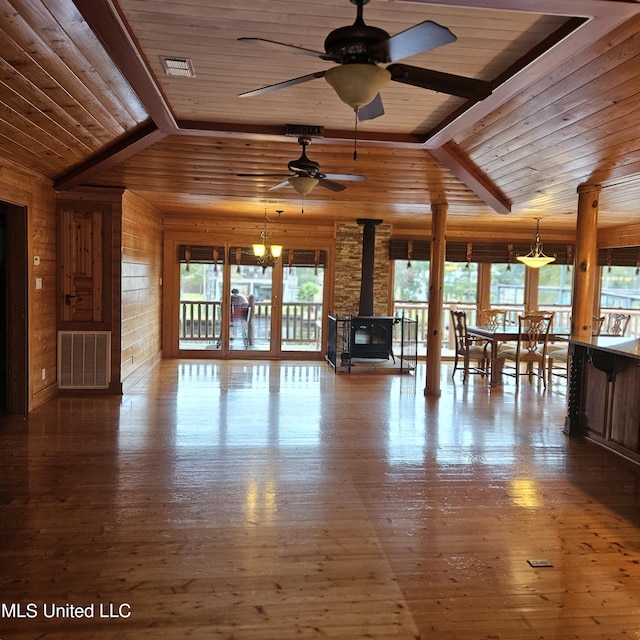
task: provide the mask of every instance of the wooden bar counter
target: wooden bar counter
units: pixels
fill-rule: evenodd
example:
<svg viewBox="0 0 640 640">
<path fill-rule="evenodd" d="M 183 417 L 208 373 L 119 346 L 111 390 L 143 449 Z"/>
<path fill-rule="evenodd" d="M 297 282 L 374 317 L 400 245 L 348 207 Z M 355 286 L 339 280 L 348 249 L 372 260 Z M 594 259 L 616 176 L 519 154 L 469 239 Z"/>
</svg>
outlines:
<svg viewBox="0 0 640 640">
<path fill-rule="evenodd" d="M 640 463 L 640 340 L 616 337 L 595 337 L 590 341 L 571 340 L 570 347 L 572 355 L 570 377 L 568 389 L 568 412 L 565 424 L 565 432 L 570 435 L 582 435 Z"/>
</svg>

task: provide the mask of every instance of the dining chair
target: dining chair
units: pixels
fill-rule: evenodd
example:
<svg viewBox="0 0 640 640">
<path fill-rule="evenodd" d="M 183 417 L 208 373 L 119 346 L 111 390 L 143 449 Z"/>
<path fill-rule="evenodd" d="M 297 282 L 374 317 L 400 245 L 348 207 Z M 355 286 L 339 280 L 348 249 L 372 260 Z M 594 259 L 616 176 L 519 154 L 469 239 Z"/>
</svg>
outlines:
<svg viewBox="0 0 640 640">
<path fill-rule="evenodd" d="M 547 345 L 547 363 L 548 381 L 551 382 L 554 375 L 563 378 L 568 379 L 569 375 L 569 343 L 555 343 Z"/>
<path fill-rule="evenodd" d="M 482 309 L 479 313 L 479 325 L 486 326 L 495 329 L 500 327 L 504 328 L 506 324 L 506 311 L 499 309 Z"/>
<path fill-rule="evenodd" d="M 462 311 L 455 311 L 451 310 L 451 325 L 454 331 L 455 339 L 454 365 L 452 375 L 452 380 L 458 367 L 463 369 L 463 383 L 465 383 L 468 375 L 472 373 L 487 376 L 489 375 L 490 345 L 486 340 L 469 336 L 467 329 L 466 312 Z M 470 362 L 477 362 L 477 366 L 472 366 Z M 460 359 L 462 359 L 462 367 L 459 366 Z"/>
<path fill-rule="evenodd" d="M 563 378 L 568 379 L 570 362 L 569 353 L 569 342 L 564 341 L 557 343 L 549 343 L 547 349 L 548 364 L 547 362 L 548 380 L 551 381 L 553 375 Z M 592 336 L 595 337 L 601 335 L 603 326 L 606 318 L 604 316 L 593 316 L 592 321 Z"/>
<path fill-rule="evenodd" d="M 605 315 L 601 316 L 593 316 L 592 323 L 592 335 L 597 336 L 601 335 L 603 326 L 605 321 Z"/>
<path fill-rule="evenodd" d="M 502 367 L 502 374 L 514 377 L 517 386 L 521 375 L 527 375 L 531 383 L 534 376 L 542 380 L 544 386 L 546 389 L 547 376 L 546 372 L 547 364 L 547 350 L 550 331 L 553 319 L 553 314 L 541 313 L 532 313 L 518 316 L 518 335 L 515 347 L 510 343 L 506 343 L 500 346 L 498 354 L 498 359 Z M 522 370 L 522 365 L 526 365 L 525 371 Z M 537 374 L 534 370 L 535 364 L 537 368 Z M 514 364 L 506 364 L 510 361 Z"/>
<path fill-rule="evenodd" d="M 614 336 L 624 336 L 626 332 L 631 316 L 628 314 L 614 312 L 608 314 L 606 324 L 604 328 L 604 334 Z"/>
</svg>

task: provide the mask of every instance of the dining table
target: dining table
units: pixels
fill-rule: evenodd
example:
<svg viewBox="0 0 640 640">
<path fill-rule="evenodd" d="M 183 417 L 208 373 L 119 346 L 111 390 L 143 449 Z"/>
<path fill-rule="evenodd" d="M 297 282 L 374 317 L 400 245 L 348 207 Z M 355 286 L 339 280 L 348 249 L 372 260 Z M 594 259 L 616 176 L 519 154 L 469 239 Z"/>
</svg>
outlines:
<svg viewBox="0 0 640 640">
<path fill-rule="evenodd" d="M 468 336 L 472 338 L 478 338 L 486 340 L 491 345 L 490 364 L 490 385 L 495 386 L 500 385 L 502 381 L 502 368 L 499 364 L 499 348 L 500 344 L 508 342 L 517 342 L 519 338 L 519 329 L 518 325 L 492 326 L 478 326 L 468 325 L 467 330 Z M 552 327 L 549 332 L 548 343 L 557 342 L 567 342 L 570 337 L 571 329 L 568 327 L 560 327 L 556 328 Z"/>
</svg>

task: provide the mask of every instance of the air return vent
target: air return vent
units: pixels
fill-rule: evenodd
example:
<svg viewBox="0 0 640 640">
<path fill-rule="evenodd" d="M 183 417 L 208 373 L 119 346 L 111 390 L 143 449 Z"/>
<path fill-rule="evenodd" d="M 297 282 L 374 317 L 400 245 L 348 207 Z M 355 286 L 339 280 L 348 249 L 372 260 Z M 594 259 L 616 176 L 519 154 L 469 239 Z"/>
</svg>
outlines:
<svg viewBox="0 0 640 640">
<path fill-rule="evenodd" d="M 162 57 L 162 62 L 166 75 L 194 78 L 195 74 L 191 60 L 186 58 L 166 57 Z"/>
<path fill-rule="evenodd" d="M 58 385 L 60 389 L 103 389 L 109 387 L 110 377 L 110 332 L 104 331 L 90 331 L 86 332 L 62 331 L 58 333 Z"/>
</svg>

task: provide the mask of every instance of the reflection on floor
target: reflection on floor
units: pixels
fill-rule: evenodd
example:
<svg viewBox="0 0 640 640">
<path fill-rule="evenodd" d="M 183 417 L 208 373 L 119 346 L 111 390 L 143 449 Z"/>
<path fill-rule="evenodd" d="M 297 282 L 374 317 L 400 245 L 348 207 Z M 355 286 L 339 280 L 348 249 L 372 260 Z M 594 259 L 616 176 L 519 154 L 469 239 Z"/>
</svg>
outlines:
<svg viewBox="0 0 640 640">
<path fill-rule="evenodd" d="M 414 363 L 400 358 L 391 359 L 357 358 L 355 357 L 345 363 L 339 363 L 336 369 L 336 373 L 366 373 L 389 374 L 410 374 L 415 371 L 415 367 Z"/>
<path fill-rule="evenodd" d="M 512 384 L 491 389 L 481 377 L 451 383 L 449 366 L 442 370 L 442 397 L 424 397 L 425 363 L 411 376 L 336 375 L 325 362 L 282 362 L 166 360 L 122 397 L 89 396 L 57 398 L 26 417 L 0 416 L 1 483 L 0 488 L 0 639 L 5 640 L 165 640 L 186 639 L 283 640 L 324 638 L 398 640 L 597 640 L 638 637 L 640 629 L 640 468 L 591 443 L 563 435 L 566 397 L 564 385 Z"/>
</svg>

